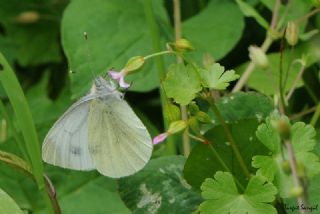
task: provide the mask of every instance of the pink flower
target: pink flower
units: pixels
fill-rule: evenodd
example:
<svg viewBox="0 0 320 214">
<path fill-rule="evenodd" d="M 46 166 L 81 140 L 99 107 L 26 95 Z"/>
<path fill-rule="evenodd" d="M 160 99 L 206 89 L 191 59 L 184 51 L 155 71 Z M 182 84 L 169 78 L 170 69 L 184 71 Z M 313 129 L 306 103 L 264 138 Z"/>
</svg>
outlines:
<svg viewBox="0 0 320 214">
<path fill-rule="evenodd" d="M 130 84 L 126 83 L 124 79 L 125 75 L 126 77 L 127 72 L 124 70 L 123 70 L 119 72 L 115 72 L 117 71 L 110 70 L 109 72 L 108 70 L 108 75 L 113 79 L 115 80 L 119 83 L 120 87 L 125 88 L 129 88 L 130 86 Z"/>
<path fill-rule="evenodd" d="M 164 141 L 168 136 L 168 132 L 164 132 L 166 133 L 163 133 L 157 136 L 153 139 L 153 144 L 157 144 Z"/>
</svg>

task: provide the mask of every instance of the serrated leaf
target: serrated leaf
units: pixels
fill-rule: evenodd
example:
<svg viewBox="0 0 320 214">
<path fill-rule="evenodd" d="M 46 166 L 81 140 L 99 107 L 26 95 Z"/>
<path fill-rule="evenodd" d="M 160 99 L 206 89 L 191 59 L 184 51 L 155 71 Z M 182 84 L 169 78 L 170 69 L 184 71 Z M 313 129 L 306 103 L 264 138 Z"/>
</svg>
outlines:
<svg viewBox="0 0 320 214">
<path fill-rule="evenodd" d="M 132 176 L 120 179 L 119 184 L 120 194 L 124 202 L 133 213 L 175 213 L 190 213 L 195 210 L 197 205 L 202 201 L 200 195 L 191 189 L 191 186 L 187 184 L 182 175 L 182 170 L 185 159 L 181 156 L 170 156 L 168 157 L 163 157 L 151 160 L 144 169 Z"/>
<path fill-rule="evenodd" d="M 236 1 L 244 15 L 248 17 L 253 17 L 260 25 L 266 29 L 270 28 L 269 27 L 269 25 L 267 21 L 254 9 L 251 5 L 247 3 L 242 0 L 236 0 Z"/>
<path fill-rule="evenodd" d="M 222 172 L 220 171 L 215 174 L 214 179 L 210 178 L 205 180 L 201 187 L 203 199 L 207 200 L 200 205 L 200 209 L 201 213 L 208 214 L 213 214 L 217 213 L 226 214 L 238 214 L 242 213 L 253 214 L 263 214 L 267 213 L 270 214 L 277 213 L 275 208 L 272 205 L 268 204 L 274 201 L 277 191 L 273 184 L 267 182 L 263 177 L 259 176 L 253 176 L 250 180 L 243 194 L 239 193 L 234 180 L 232 174 L 228 172 Z"/>
<path fill-rule="evenodd" d="M 187 105 L 189 103 L 196 97 L 196 93 L 197 93 L 201 90 L 200 79 L 198 75 L 194 69 L 190 64 L 186 66 L 182 64 L 174 64 L 169 67 L 169 70 L 166 77 L 166 78 L 163 83 L 163 86 L 167 96 L 174 99 L 175 101 L 176 102 L 183 105 Z"/>
<path fill-rule="evenodd" d="M 286 173 L 283 167 L 284 161 L 287 161 L 287 151 L 285 147 L 283 147 L 281 152 L 281 144 L 280 137 L 275 129 L 271 124 L 271 119 L 268 117 L 265 124 L 260 125 L 256 133 L 259 140 L 272 152 L 270 156 L 257 156 L 253 157 L 252 166 L 258 168 L 257 175 L 265 176 L 270 182 L 274 182 L 278 189 L 281 197 L 285 198 L 289 196 L 289 190 L 292 185 L 293 179 L 290 174 Z M 315 154 L 311 152 L 313 150 L 315 143 L 314 136 L 315 138 L 315 132 L 314 128 L 301 122 L 297 122 L 291 126 L 291 142 L 297 163 L 303 164 L 308 177 L 312 177 L 320 172 L 320 166 L 319 157 Z"/>
<path fill-rule="evenodd" d="M 13 199 L 5 192 L 0 188 L 0 213 L 20 214 L 24 214 L 23 213 L 19 207 Z"/>
<path fill-rule="evenodd" d="M 219 64 L 220 63 L 214 63 L 210 69 L 211 70 L 201 69 L 199 70 L 202 80 L 202 85 L 211 89 L 223 90 L 227 88 L 229 86 L 230 82 L 235 80 L 239 78 L 240 77 L 237 73 L 236 75 L 234 70 L 229 70 L 225 71 L 224 67 Z"/>
</svg>

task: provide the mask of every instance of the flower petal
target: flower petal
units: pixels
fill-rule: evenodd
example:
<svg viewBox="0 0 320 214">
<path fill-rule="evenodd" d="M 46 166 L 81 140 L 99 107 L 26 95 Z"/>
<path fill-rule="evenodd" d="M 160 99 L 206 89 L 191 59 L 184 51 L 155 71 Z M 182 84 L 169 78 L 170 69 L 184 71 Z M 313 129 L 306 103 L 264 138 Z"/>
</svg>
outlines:
<svg viewBox="0 0 320 214">
<path fill-rule="evenodd" d="M 168 136 L 168 133 L 166 132 L 164 133 L 163 133 L 157 136 L 153 139 L 153 144 L 157 144 L 164 141 Z"/>
<path fill-rule="evenodd" d="M 130 84 L 126 83 L 124 79 L 124 76 L 122 76 L 121 78 L 120 76 L 119 83 L 120 87 L 125 88 L 129 88 L 130 86 Z"/>
<path fill-rule="evenodd" d="M 119 81 L 119 79 L 124 75 L 120 72 L 118 72 L 111 70 L 109 72 L 108 70 L 108 75 L 113 79 Z"/>
</svg>

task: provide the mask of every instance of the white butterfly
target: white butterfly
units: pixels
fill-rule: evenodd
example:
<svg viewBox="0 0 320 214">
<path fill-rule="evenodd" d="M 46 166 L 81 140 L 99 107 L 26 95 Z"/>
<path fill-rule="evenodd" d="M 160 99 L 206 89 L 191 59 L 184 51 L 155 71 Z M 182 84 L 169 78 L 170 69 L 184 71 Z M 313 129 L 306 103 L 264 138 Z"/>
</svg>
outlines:
<svg viewBox="0 0 320 214">
<path fill-rule="evenodd" d="M 45 162 L 62 167 L 77 170 L 89 170 L 96 169 L 102 174 L 110 177 L 117 178 L 130 175 L 142 169 L 149 160 L 151 156 L 153 147 L 151 138 L 146 128 L 126 102 L 122 99 L 123 95 L 112 86 L 112 84 L 101 77 L 97 77 L 91 89 L 90 93 L 82 98 L 70 107 L 59 119 L 53 126 L 48 133 L 44 141 L 42 151 L 42 157 Z"/>
</svg>

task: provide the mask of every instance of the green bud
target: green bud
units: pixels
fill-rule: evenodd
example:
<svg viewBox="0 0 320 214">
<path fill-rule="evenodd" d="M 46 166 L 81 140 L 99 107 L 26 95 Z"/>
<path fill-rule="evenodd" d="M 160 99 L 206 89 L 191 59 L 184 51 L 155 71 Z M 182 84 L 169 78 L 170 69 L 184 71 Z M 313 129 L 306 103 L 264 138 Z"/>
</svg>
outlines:
<svg viewBox="0 0 320 214">
<path fill-rule="evenodd" d="M 298 36 L 299 32 L 297 24 L 294 22 L 288 22 L 287 26 L 286 31 L 285 37 L 289 45 L 290 44 L 292 46 L 296 45 L 298 41 Z"/>
<path fill-rule="evenodd" d="M 183 120 L 180 120 L 172 122 L 169 126 L 168 133 L 173 134 L 177 133 L 183 130 L 187 127 L 187 122 Z"/>
<path fill-rule="evenodd" d="M 259 47 L 255 46 L 250 46 L 249 49 L 249 56 L 252 61 L 255 65 L 265 69 L 266 68 L 269 66 L 268 58 L 267 57 L 263 50 Z"/>
<path fill-rule="evenodd" d="M 291 171 L 290 165 L 288 160 L 284 160 L 281 164 L 282 168 L 284 171 L 284 172 L 288 174 L 292 172 Z"/>
<path fill-rule="evenodd" d="M 171 43 L 166 44 L 169 46 L 168 49 L 173 49 L 174 51 L 182 53 L 182 52 L 193 51 L 194 49 L 190 41 L 189 41 L 185 39 L 178 39 L 180 40 L 175 41 L 177 42 Z"/>
<path fill-rule="evenodd" d="M 188 120 L 188 125 L 193 132 L 197 134 L 200 134 L 200 128 L 198 120 L 197 121 L 196 117 L 190 117 Z"/>
<path fill-rule="evenodd" d="M 196 115 L 196 117 L 200 122 L 205 123 L 211 123 L 211 119 L 209 115 L 206 113 L 202 111 L 199 111 Z"/>
<path fill-rule="evenodd" d="M 303 189 L 301 186 L 294 186 L 296 187 L 292 187 L 290 190 L 290 195 L 294 197 L 298 197 L 302 195 L 304 190 Z"/>
<path fill-rule="evenodd" d="M 145 57 L 140 56 L 137 56 L 130 58 L 124 68 L 123 68 L 126 72 L 126 73 L 140 69 L 143 65 L 145 61 L 144 58 Z"/>
<path fill-rule="evenodd" d="M 271 124 L 276 130 L 279 134 L 282 139 L 286 140 L 290 139 L 291 135 L 291 127 L 289 119 L 286 116 L 277 114 L 273 114 L 271 117 Z"/>
<path fill-rule="evenodd" d="M 188 106 L 188 109 L 191 115 L 195 115 L 196 113 L 200 111 L 198 106 L 195 102 L 191 102 Z"/>
<path fill-rule="evenodd" d="M 40 18 L 40 14 L 36 11 L 26 11 L 21 13 L 16 17 L 16 21 L 21 24 L 29 24 L 37 22 Z"/>
</svg>

